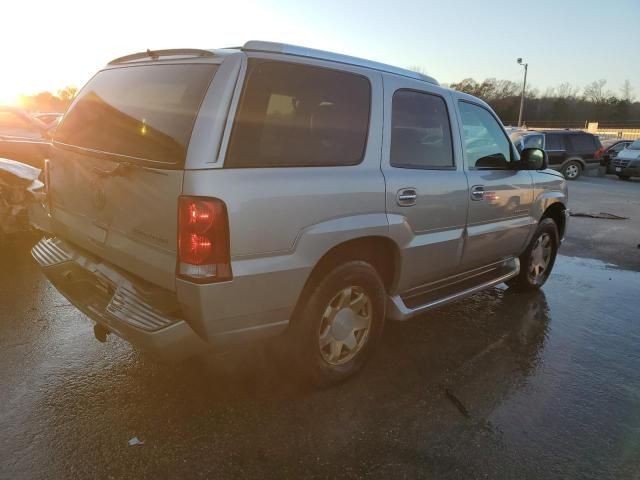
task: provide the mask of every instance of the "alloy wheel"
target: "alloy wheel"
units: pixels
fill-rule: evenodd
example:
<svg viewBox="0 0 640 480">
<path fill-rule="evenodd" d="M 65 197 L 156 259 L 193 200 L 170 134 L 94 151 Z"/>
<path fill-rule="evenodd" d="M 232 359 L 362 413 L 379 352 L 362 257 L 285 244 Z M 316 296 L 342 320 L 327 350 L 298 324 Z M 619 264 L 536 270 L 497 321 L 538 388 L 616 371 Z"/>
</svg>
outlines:
<svg viewBox="0 0 640 480">
<path fill-rule="evenodd" d="M 340 365 L 348 362 L 360 352 L 365 344 L 370 330 L 372 315 L 372 305 L 369 297 L 362 288 L 355 286 L 349 286 L 337 293 L 329 302 L 324 312 L 319 331 L 319 347 L 323 359 L 330 365 Z"/>
<path fill-rule="evenodd" d="M 528 270 L 528 274 L 530 279 L 533 284 L 538 284 L 542 282 L 546 276 L 552 256 L 552 244 L 551 237 L 548 233 L 544 233 L 538 237 L 531 251 L 530 258 L 530 262 Z"/>
</svg>

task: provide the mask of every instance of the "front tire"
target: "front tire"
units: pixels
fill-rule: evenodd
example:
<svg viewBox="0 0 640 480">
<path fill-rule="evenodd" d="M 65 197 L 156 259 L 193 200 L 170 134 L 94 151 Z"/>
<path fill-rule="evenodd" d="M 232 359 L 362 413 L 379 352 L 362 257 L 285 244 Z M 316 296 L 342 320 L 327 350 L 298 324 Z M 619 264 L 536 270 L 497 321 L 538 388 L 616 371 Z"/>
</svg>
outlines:
<svg viewBox="0 0 640 480">
<path fill-rule="evenodd" d="M 572 160 L 565 165 L 562 170 L 563 176 L 564 174 L 565 179 L 570 180 L 575 180 L 581 176 L 582 170 L 582 165 L 578 161 Z"/>
<path fill-rule="evenodd" d="M 625 181 L 630 179 L 630 176 L 629 175 L 625 175 L 619 174 L 617 175 L 620 180 L 625 180 Z"/>
<path fill-rule="evenodd" d="M 385 288 L 377 272 L 369 263 L 362 261 L 351 261 L 336 267 L 313 284 L 312 289 L 293 320 L 291 335 L 289 341 L 293 343 L 296 363 L 304 380 L 319 386 L 325 386 L 342 381 L 358 372 L 369 358 L 379 340 L 384 327 L 386 296 Z"/>
<path fill-rule="evenodd" d="M 544 218 L 539 224 L 526 250 L 520 257 L 520 271 L 518 275 L 512 279 L 506 282 L 509 287 L 521 291 L 530 291 L 540 289 L 544 284 L 548 278 L 554 265 L 559 245 L 559 237 L 557 225 L 551 218 Z"/>
</svg>

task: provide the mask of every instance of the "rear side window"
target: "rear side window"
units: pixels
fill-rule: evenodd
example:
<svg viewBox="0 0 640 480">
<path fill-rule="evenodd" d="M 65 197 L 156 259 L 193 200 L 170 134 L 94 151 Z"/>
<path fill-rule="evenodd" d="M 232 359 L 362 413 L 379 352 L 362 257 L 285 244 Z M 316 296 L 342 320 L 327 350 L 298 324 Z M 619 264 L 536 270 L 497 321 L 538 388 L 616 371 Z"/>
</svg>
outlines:
<svg viewBox="0 0 640 480">
<path fill-rule="evenodd" d="M 564 136 L 556 134 L 546 134 L 546 150 L 553 150 L 558 151 L 565 150 L 564 141 Z"/>
<path fill-rule="evenodd" d="M 124 156 L 153 163 L 167 164 L 171 168 L 180 168 L 184 163 L 195 119 L 207 89 L 218 65 L 193 64 L 171 65 L 135 66 L 105 70 L 98 73 L 83 89 L 66 114 L 62 123 L 57 127 L 55 139 L 56 143 Z"/>
<path fill-rule="evenodd" d="M 437 169 L 454 167 L 450 123 L 445 101 L 440 97 L 430 94 L 407 90 L 398 90 L 393 96 L 390 164 L 395 167 L 423 169 Z"/>
<path fill-rule="evenodd" d="M 574 150 L 578 152 L 595 152 L 597 149 L 594 138 L 590 135 L 570 135 L 572 145 Z"/>
<path fill-rule="evenodd" d="M 371 87 L 368 79 L 362 76 L 336 70 L 282 62 L 250 60 L 246 80 L 235 120 L 224 167 L 282 167 L 355 165 L 362 161 L 365 151 L 369 120 L 371 97 Z"/>
</svg>

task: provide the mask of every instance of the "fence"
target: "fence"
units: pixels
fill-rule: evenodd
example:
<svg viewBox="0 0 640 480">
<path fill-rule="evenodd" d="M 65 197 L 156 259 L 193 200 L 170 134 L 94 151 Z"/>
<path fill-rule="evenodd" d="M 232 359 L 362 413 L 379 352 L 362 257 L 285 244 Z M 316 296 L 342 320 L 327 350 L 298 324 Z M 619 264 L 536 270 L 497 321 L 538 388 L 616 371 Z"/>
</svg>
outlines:
<svg viewBox="0 0 640 480">
<path fill-rule="evenodd" d="M 609 127 L 604 125 L 600 126 L 598 122 L 591 122 L 578 126 L 574 124 L 570 125 L 569 124 L 552 126 L 539 124 L 531 125 L 527 125 L 527 129 L 538 130 L 562 130 L 570 128 L 571 129 L 580 130 L 598 135 L 602 140 L 619 139 L 633 140 L 640 139 L 640 128 L 629 128 L 625 126 L 616 127 L 616 126 Z"/>
</svg>

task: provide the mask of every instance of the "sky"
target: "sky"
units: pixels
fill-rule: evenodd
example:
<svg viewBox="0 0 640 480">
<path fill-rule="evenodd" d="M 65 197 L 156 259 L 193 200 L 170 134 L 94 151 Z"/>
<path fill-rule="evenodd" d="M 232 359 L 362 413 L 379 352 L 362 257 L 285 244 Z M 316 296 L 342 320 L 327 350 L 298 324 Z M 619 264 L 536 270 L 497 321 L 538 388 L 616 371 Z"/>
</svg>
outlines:
<svg viewBox="0 0 640 480">
<path fill-rule="evenodd" d="M 54 92 L 68 85 L 81 86 L 112 58 L 148 49 L 177 48 L 215 48 L 240 45 L 251 39 L 285 42 L 362 57 L 403 67 L 417 66 L 445 84 L 471 77 L 480 80 L 492 77 L 521 82 L 524 69 L 515 62 L 521 56 L 529 65 L 528 81 L 540 91 L 567 81 L 581 88 L 596 79 L 607 79 L 607 88 L 617 93 L 625 80 L 630 80 L 636 97 L 640 98 L 640 0 L 538 0 L 534 2 L 491 0 L 385 0 L 325 0 L 318 2 L 301 0 L 163 1 L 3 0 L 0 10 L 3 25 L 0 31 L 0 103 L 14 103 L 21 94 L 31 94 L 46 90 Z"/>
</svg>

